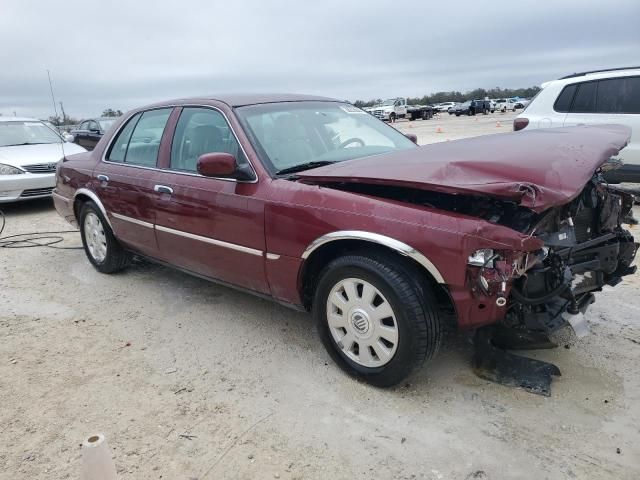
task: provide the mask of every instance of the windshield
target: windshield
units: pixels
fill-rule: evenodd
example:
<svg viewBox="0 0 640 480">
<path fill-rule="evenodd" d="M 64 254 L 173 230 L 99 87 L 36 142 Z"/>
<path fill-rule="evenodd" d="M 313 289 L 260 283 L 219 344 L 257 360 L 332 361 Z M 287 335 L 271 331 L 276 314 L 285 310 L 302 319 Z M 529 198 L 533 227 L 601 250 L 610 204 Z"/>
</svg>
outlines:
<svg viewBox="0 0 640 480">
<path fill-rule="evenodd" d="M 388 99 L 379 105 L 384 106 L 391 106 L 395 104 L 396 99 Z"/>
<path fill-rule="evenodd" d="M 100 126 L 103 131 L 107 131 L 115 121 L 115 119 L 101 119 L 97 121 L 100 125 Z"/>
<path fill-rule="evenodd" d="M 398 131 L 367 113 L 349 104 L 326 102 L 296 102 L 261 104 L 236 108 L 239 118 L 266 166 L 274 175 L 280 171 L 316 162 L 330 163 L 417 147 L 414 143 Z"/>
<path fill-rule="evenodd" d="M 0 146 L 39 144 L 61 143 L 63 139 L 41 121 L 9 121 L 7 122 L 0 122 Z"/>
</svg>

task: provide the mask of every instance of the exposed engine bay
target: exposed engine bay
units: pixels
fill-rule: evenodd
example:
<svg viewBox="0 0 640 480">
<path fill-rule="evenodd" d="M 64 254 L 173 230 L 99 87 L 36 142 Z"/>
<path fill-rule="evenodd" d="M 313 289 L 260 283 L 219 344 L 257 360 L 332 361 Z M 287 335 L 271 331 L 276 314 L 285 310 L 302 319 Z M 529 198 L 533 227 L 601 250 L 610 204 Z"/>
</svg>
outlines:
<svg viewBox="0 0 640 480">
<path fill-rule="evenodd" d="M 546 213 L 536 225 L 533 234 L 544 242 L 544 247 L 532 264 L 528 259 L 528 267 L 512 284 L 509 308 L 504 322 L 525 326 L 529 329 L 551 332 L 570 322 L 579 335 L 578 318 L 594 300 L 593 292 L 601 290 L 604 285 L 616 286 L 623 276 L 634 273 L 637 269 L 632 265 L 638 246 L 632 235 L 621 226 L 631 217 L 633 197 L 626 193 L 618 191 L 603 182 L 600 174 L 596 174 L 578 197 L 566 206 Z"/>
</svg>

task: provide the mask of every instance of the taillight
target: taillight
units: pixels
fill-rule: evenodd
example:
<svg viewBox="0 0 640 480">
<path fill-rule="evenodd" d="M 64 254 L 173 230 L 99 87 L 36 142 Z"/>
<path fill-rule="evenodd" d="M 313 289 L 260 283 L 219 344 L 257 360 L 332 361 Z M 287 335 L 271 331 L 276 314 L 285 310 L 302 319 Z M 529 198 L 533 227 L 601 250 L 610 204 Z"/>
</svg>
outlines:
<svg viewBox="0 0 640 480">
<path fill-rule="evenodd" d="M 527 118 L 515 118 L 513 122 L 513 127 L 514 131 L 518 131 L 524 129 L 529 123 L 529 119 Z"/>
</svg>

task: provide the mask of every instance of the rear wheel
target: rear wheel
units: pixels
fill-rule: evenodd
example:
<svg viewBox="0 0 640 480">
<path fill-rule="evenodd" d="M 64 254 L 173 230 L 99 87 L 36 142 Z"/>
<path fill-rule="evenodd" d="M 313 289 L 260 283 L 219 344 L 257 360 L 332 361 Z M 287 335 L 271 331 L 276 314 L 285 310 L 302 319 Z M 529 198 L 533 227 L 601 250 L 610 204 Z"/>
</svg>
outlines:
<svg viewBox="0 0 640 480">
<path fill-rule="evenodd" d="M 435 354 L 441 342 L 441 328 L 434 298 L 429 285 L 416 282 L 417 274 L 392 257 L 373 258 L 363 255 L 354 254 L 333 260 L 321 273 L 314 297 L 313 312 L 319 334 L 330 355 L 347 373 L 377 386 L 385 387 L 394 385 L 405 379 L 413 370 Z"/>
<path fill-rule="evenodd" d="M 85 252 L 89 260 L 97 270 L 103 273 L 112 273 L 123 269 L 130 263 L 131 256 L 120 244 L 117 240 L 102 213 L 94 202 L 88 201 L 82 206 L 80 214 L 80 228 L 82 241 Z"/>
</svg>

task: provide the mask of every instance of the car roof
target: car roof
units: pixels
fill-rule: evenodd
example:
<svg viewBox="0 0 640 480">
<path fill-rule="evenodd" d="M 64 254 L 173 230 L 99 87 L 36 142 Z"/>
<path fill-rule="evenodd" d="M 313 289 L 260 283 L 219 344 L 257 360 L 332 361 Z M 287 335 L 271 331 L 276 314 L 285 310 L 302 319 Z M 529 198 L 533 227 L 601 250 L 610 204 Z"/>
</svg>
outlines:
<svg viewBox="0 0 640 480">
<path fill-rule="evenodd" d="M 195 97 L 178 99 L 160 102 L 152 106 L 179 104 L 197 103 L 205 101 L 216 101 L 227 104 L 231 107 L 237 107 L 260 104 L 271 103 L 289 102 L 312 101 L 341 102 L 341 100 L 325 97 L 312 95 L 292 94 L 223 94 L 219 95 L 206 95 Z"/>
<path fill-rule="evenodd" d="M 626 68 L 609 69 L 578 73 L 566 76 L 558 79 L 541 83 L 541 88 L 545 88 L 552 84 L 555 85 L 565 85 L 594 80 L 623 77 L 640 75 L 640 67 L 630 67 Z"/>
</svg>

